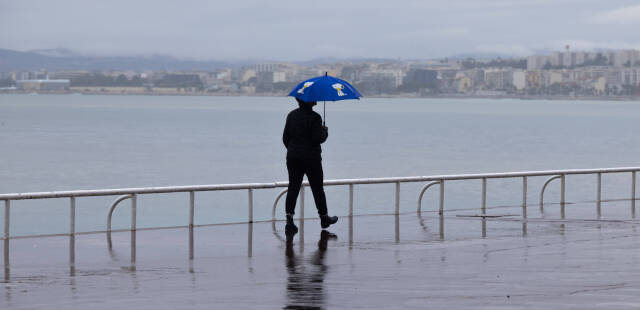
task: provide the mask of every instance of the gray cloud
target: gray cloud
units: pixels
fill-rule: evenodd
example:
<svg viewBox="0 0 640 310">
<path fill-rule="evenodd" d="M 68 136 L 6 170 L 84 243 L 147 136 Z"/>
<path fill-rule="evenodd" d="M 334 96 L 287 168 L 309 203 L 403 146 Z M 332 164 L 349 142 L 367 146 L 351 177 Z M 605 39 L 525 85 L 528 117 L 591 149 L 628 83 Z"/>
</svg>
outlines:
<svg viewBox="0 0 640 310">
<path fill-rule="evenodd" d="M 590 20 L 595 23 L 604 24 L 629 24 L 640 23 L 640 5 L 635 5 L 631 6 L 618 8 L 612 10 L 599 13 Z"/>
<path fill-rule="evenodd" d="M 99 1 L 69 0 L 48 1 L 42 0 L 5 0 L 0 3 L 0 47 L 22 50 L 63 47 L 89 54 L 163 54 L 196 59 L 242 59 L 305 60 L 317 57 L 350 57 L 431 58 L 471 52 L 499 52 L 518 55 L 529 53 L 542 48 L 560 49 L 569 41 L 592 49 L 595 43 L 608 47 L 640 45 L 640 35 L 629 29 L 628 22 L 637 22 L 637 2 L 629 0 L 460 0 L 438 1 L 412 0 L 357 0 L 347 1 L 327 0 L 318 2 L 285 0 L 271 1 L 253 0 L 216 1 L 194 0 L 177 1 L 125 0 Z M 627 24 L 608 21 L 627 20 Z"/>
</svg>

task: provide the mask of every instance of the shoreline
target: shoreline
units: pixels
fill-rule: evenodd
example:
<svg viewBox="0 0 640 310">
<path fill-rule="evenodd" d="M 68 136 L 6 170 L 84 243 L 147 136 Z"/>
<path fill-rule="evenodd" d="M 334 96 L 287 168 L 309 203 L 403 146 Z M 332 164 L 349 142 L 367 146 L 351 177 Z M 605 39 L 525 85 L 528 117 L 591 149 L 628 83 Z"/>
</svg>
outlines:
<svg viewBox="0 0 640 310">
<path fill-rule="evenodd" d="M 363 96 L 363 98 L 402 99 L 509 99 L 532 100 L 548 100 L 552 101 L 557 100 L 586 101 L 640 101 L 640 96 L 576 96 L 558 95 L 540 96 L 506 95 L 464 95 L 448 94 L 425 96 L 421 96 L 417 94 L 407 94 L 387 95 L 383 95 Z M 67 91 L 13 91 L 0 91 L 0 95 L 8 94 L 15 95 L 97 95 L 120 96 L 189 96 L 232 97 L 287 97 L 286 93 L 255 93 L 251 94 L 229 93 L 183 92 L 110 92 L 106 91 L 102 92 L 98 91 L 89 92 Z"/>
</svg>

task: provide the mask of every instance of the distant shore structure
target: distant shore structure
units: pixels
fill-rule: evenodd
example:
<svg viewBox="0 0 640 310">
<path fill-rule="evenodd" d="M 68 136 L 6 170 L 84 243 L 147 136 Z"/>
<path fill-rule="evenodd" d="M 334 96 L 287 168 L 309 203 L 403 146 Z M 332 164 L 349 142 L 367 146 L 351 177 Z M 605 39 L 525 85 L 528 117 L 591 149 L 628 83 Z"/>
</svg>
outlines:
<svg viewBox="0 0 640 310">
<path fill-rule="evenodd" d="M 52 80 L 46 79 L 39 79 L 35 80 L 16 80 L 16 87 L 18 90 L 33 91 L 61 91 L 68 90 L 70 86 L 70 80 L 66 79 L 56 79 Z"/>
<path fill-rule="evenodd" d="M 524 57 L 512 57 L 474 58 L 470 55 L 439 59 L 412 60 L 372 59 L 332 59 L 303 63 L 272 62 L 235 64 L 181 61 L 170 63 L 160 61 L 152 63 L 116 57 L 111 59 L 112 67 L 99 67 L 103 58 L 95 57 L 85 62 L 79 62 L 71 56 L 52 58 L 45 62 L 20 52 L 13 52 L 4 57 L 0 48 L 0 58 L 6 61 L 0 63 L 0 93 L 57 93 L 161 95 L 198 95 L 283 96 L 299 82 L 325 73 L 348 81 L 366 97 L 481 97 L 611 99 L 621 98 L 635 100 L 640 97 L 640 49 L 595 49 L 588 51 L 578 51 L 567 45 L 562 50 Z M 68 84 L 56 84 L 55 80 L 69 80 Z"/>
<path fill-rule="evenodd" d="M 566 68 L 570 68 L 578 66 L 610 66 L 615 68 L 619 68 L 636 66 L 640 61 L 640 51 L 636 50 L 617 50 L 601 52 L 590 52 L 570 51 L 568 44 L 565 52 L 555 52 L 550 55 L 536 55 L 527 57 L 527 70 L 534 70 Z"/>
</svg>

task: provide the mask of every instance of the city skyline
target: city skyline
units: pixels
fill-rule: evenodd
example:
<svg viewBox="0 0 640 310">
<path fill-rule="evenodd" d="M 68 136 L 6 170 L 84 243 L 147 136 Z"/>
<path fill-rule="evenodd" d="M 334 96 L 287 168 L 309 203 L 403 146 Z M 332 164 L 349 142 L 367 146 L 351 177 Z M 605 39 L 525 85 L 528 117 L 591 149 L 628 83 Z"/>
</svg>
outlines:
<svg viewBox="0 0 640 310">
<path fill-rule="evenodd" d="M 72 0 L 49 3 L 44 0 L 8 1 L 0 5 L 0 47 L 22 51 L 63 47 L 88 55 L 166 55 L 187 59 L 236 61 L 250 59 L 265 59 L 277 61 L 304 61 L 319 58 L 377 58 L 428 59 L 448 57 L 464 53 L 509 55 L 519 57 L 561 49 L 568 44 L 575 50 L 591 51 L 597 48 L 614 49 L 640 49 L 640 35 L 629 30 L 640 24 L 640 5 L 633 1 L 619 0 L 606 2 L 566 0 L 557 1 L 503 0 L 478 1 L 460 0 L 443 3 L 436 1 L 366 1 L 337 2 L 332 0 L 317 4 L 302 4 L 292 1 L 281 1 L 274 3 L 244 0 L 221 4 L 195 0 L 179 4 L 160 4 L 148 1 L 95 3 Z"/>
<path fill-rule="evenodd" d="M 640 95 L 640 50 L 617 50 L 605 52 L 584 52 L 570 51 L 556 52 L 548 56 L 530 56 L 526 58 L 508 59 L 477 60 L 470 58 L 433 60 L 421 62 L 341 62 L 319 64 L 308 66 L 290 63 L 263 63 L 250 66 L 184 70 L 137 70 L 130 68 L 119 70 L 51 70 L 0 72 L 0 89 L 9 92 L 54 92 L 164 94 L 239 95 L 283 95 L 300 81 L 326 73 L 349 80 L 366 96 L 386 95 L 415 96 L 521 97 L 560 96 L 591 98 L 613 97 L 628 98 Z"/>
</svg>

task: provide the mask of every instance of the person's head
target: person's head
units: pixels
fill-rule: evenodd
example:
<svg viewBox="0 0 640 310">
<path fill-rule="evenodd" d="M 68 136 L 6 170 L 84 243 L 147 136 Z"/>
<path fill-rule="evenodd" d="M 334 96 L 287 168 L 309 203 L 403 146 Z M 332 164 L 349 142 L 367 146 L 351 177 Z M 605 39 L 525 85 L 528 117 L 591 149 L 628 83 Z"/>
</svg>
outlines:
<svg viewBox="0 0 640 310">
<path fill-rule="evenodd" d="M 298 98 L 295 98 L 301 108 L 306 106 L 307 107 L 312 107 L 316 105 L 318 103 L 314 101 L 310 102 L 307 102 L 302 100 Z"/>
</svg>

